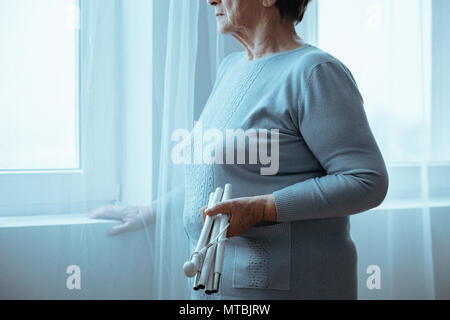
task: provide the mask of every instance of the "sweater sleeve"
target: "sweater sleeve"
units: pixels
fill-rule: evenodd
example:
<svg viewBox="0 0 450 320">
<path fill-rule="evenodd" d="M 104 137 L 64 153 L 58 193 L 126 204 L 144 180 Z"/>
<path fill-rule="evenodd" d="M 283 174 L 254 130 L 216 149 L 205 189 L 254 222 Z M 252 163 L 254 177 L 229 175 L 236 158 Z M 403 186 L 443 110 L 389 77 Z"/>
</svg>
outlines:
<svg viewBox="0 0 450 320">
<path fill-rule="evenodd" d="M 324 169 L 326 175 L 299 182 L 274 192 L 278 223 L 302 220 L 341 217 L 366 211 L 381 204 L 385 198 L 388 187 L 388 175 L 384 161 L 369 125 L 366 114 L 364 110 L 363 101 L 353 77 L 346 67 L 338 62 L 333 61 L 322 63 L 313 68 L 310 74 L 296 111 L 298 126 L 301 135 L 311 151 Z"/>
</svg>

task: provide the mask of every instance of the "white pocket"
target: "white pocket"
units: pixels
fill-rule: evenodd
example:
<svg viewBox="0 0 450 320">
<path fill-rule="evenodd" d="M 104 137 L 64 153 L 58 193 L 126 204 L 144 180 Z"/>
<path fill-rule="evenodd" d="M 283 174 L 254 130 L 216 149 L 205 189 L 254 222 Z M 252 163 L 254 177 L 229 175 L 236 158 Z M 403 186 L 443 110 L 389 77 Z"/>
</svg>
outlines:
<svg viewBox="0 0 450 320">
<path fill-rule="evenodd" d="M 282 223 L 263 227 L 254 227 L 243 235 L 232 239 L 235 247 L 235 257 L 234 262 L 233 285 L 234 288 L 270 289 L 277 290 L 290 290 L 291 245 L 291 229 L 289 223 Z"/>
</svg>

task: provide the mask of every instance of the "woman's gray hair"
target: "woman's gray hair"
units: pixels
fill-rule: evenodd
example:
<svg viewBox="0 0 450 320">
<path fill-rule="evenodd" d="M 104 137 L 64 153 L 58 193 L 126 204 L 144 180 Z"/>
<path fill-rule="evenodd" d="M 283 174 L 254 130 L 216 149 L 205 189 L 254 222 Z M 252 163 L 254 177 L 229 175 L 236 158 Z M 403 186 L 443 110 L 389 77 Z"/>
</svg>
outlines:
<svg viewBox="0 0 450 320">
<path fill-rule="evenodd" d="M 277 0 L 276 5 L 279 10 L 281 17 L 294 21 L 297 24 L 302 21 L 306 11 L 307 7 L 311 0 Z"/>
</svg>

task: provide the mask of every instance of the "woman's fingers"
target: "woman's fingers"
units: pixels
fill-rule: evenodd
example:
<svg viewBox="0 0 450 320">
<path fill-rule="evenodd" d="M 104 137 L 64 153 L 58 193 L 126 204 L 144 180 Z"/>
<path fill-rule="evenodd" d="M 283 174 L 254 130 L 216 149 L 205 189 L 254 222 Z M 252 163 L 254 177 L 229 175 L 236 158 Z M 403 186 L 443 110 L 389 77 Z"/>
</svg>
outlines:
<svg viewBox="0 0 450 320">
<path fill-rule="evenodd" d="M 204 222 L 206 218 L 206 214 L 205 211 L 207 208 L 207 206 L 205 206 L 201 208 L 202 218 Z"/>
<path fill-rule="evenodd" d="M 107 205 L 109 206 L 104 206 L 97 208 L 93 210 L 88 214 L 88 218 L 95 219 L 112 219 L 119 220 L 122 218 L 122 214 L 123 208 L 120 206 Z"/>
<path fill-rule="evenodd" d="M 93 219 L 100 219 L 121 220 L 122 223 L 114 226 L 108 231 L 108 235 L 113 236 L 130 231 L 138 230 L 148 224 L 149 226 L 155 219 L 152 209 L 148 207 L 142 207 L 119 205 L 107 205 L 95 209 L 88 213 L 86 217 Z"/>
<path fill-rule="evenodd" d="M 110 218 L 111 215 L 110 212 L 111 211 L 109 206 L 101 206 L 103 207 L 99 207 L 93 210 L 88 213 L 88 218 L 95 219 Z"/>
<path fill-rule="evenodd" d="M 230 219 L 229 226 L 227 229 L 227 233 L 226 237 L 229 238 L 235 235 L 233 229 L 232 225 L 233 226 L 235 222 L 235 218 L 232 213 L 233 213 L 232 206 L 233 208 L 233 200 L 228 200 L 219 203 L 208 209 L 207 205 L 201 209 L 203 220 L 204 221 L 205 220 L 207 215 L 210 216 L 215 216 L 219 214 L 228 214 L 230 215 Z"/>
<path fill-rule="evenodd" d="M 230 221 L 227 233 L 227 238 L 235 237 L 249 230 L 253 226 L 259 222 L 263 221 L 264 212 L 265 198 L 261 196 L 255 197 L 245 197 L 228 200 L 218 203 L 210 208 L 205 207 L 201 208 L 203 220 L 205 220 L 206 216 L 215 216 L 219 214 L 226 214 L 230 215 Z"/>
<path fill-rule="evenodd" d="M 235 221 L 235 217 L 232 215 L 230 215 L 230 219 L 228 229 L 227 227 L 227 232 L 226 236 L 227 238 L 231 238 L 235 236 L 234 229 Z"/>
<path fill-rule="evenodd" d="M 203 220 L 205 220 L 206 216 L 215 216 L 222 213 L 229 213 L 229 204 L 225 203 L 221 203 L 217 204 L 213 207 L 209 209 L 208 208 L 207 206 L 202 207 L 201 210 Z"/>
<path fill-rule="evenodd" d="M 128 231 L 131 229 L 131 222 L 129 221 L 125 222 L 125 223 L 114 226 L 108 231 L 108 235 L 111 236 L 115 236 Z"/>
<path fill-rule="evenodd" d="M 221 202 L 208 209 L 205 210 L 205 213 L 210 216 L 214 216 L 218 214 L 225 213 L 225 214 L 230 213 L 233 202 L 233 200 L 227 200 L 222 202 Z"/>
</svg>

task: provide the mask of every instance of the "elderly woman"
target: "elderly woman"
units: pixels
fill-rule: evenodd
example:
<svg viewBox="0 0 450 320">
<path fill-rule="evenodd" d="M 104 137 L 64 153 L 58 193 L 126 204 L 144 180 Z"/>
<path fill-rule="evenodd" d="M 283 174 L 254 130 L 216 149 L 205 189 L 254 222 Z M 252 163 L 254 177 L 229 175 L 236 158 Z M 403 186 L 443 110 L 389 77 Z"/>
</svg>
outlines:
<svg viewBox="0 0 450 320">
<path fill-rule="evenodd" d="M 205 130 L 212 128 L 224 132 L 228 129 L 279 130 L 275 136 L 279 150 L 270 156 L 278 157 L 279 165 L 276 174 L 262 175 L 259 169 L 261 164 L 194 164 L 186 166 L 184 224 L 193 250 L 198 240 L 205 215 L 228 213 L 231 217 L 221 286 L 218 297 L 228 299 L 357 299 L 357 254 L 350 235 L 349 216 L 378 206 L 385 198 L 388 186 L 388 177 L 384 161 L 370 128 L 356 83 L 349 70 L 334 57 L 303 41 L 296 33 L 294 25 L 303 19 L 309 0 L 207 0 L 215 10 L 219 32 L 231 35 L 241 43 L 246 51 L 230 54 L 221 64 L 213 91 L 199 120 Z M 233 184 L 233 198 L 204 211 L 210 191 L 227 183 Z M 133 215 L 128 215 L 119 230 L 137 228 L 138 223 Z M 202 292 L 193 292 L 193 299 L 207 298 Z M 146 217 L 150 219 L 153 211 L 149 210 Z"/>
</svg>

